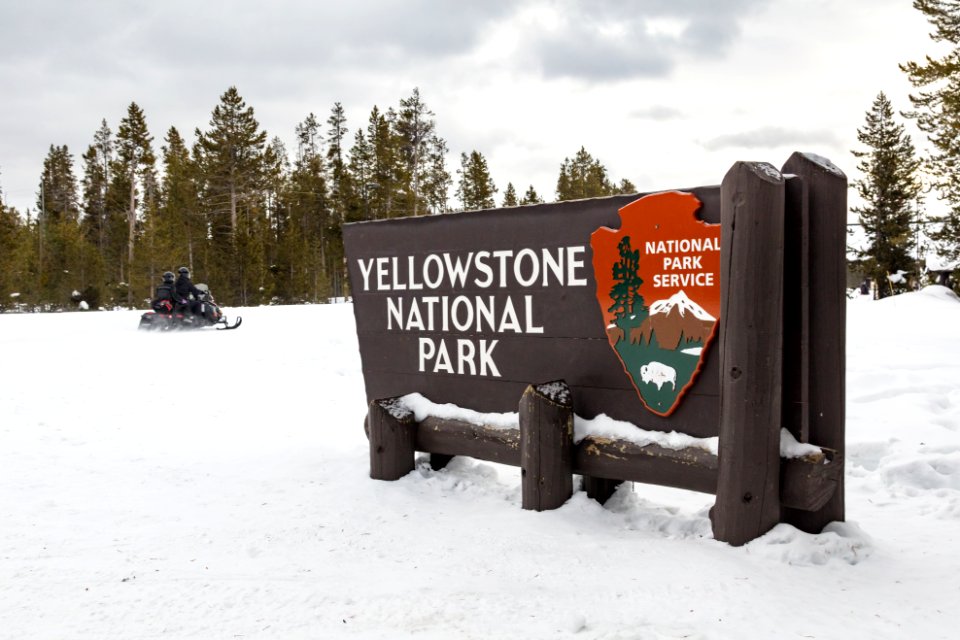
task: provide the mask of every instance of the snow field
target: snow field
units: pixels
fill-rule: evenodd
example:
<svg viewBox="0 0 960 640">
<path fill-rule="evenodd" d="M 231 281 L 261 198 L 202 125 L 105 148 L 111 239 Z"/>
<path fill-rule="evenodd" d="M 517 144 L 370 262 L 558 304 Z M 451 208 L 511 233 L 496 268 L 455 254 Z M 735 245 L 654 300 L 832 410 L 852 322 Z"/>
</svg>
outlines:
<svg viewBox="0 0 960 640">
<path fill-rule="evenodd" d="M 740 549 L 713 541 L 707 513 L 713 496 L 637 484 L 623 486 L 605 507 L 577 492 L 562 509 L 541 513 L 521 511 L 518 469 L 458 457 L 439 473 L 424 465 L 396 483 L 371 481 L 362 426 L 365 404 L 351 305 L 238 309 L 245 322 L 236 332 L 137 333 L 137 312 L 0 316 L 0 638 L 588 638 L 620 640 L 679 638 L 953 638 L 960 619 L 960 302 L 944 290 L 935 288 L 883 301 L 853 300 L 848 304 L 847 521 L 814 536 L 783 525 Z"/>
</svg>

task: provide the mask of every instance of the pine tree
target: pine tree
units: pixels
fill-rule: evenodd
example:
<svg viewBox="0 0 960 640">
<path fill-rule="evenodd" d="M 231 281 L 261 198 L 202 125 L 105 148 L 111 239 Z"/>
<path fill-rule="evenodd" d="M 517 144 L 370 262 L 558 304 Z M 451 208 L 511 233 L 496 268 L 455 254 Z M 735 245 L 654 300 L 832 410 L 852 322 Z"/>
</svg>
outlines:
<svg viewBox="0 0 960 640">
<path fill-rule="evenodd" d="M 197 142 L 194 148 L 194 158 L 197 163 L 202 201 L 206 212 L 211 255 L 211 272 L 206 276 L 219 298 L 230 304 L 247 304 L 259 287 L 257 281 L 262 274 L 255 273 L 255 238 L 248 235 L 267 223 L 257 218 L 264 215 L 262 184 L 267 133 L 261 130 L 252 107 L 248 107 L 234 86 L 220 96 L 220 103 L 213 109 L 208 132 L 196 130 Z"/>
<path fill-rule="evenodd" d="M 519 203 L 520 205 L 543 204 L 544 201 L 539 195 L 533 186 L 534 185 L 530 185 L 522 198 Z"/>
<path fill-rule="evenodd" d="M 107 248 L 108 214 L 108 194 L 111 175 L 110 171 L 113 163 L 113 148 L 112 133 L 104 118 L 100 127 L 94 134 L 94 140 L 82 157 L 84 162 L 83 185 L 83 226 L 86 238 L 96 246 L 99 254 L 105 255 Z"/>
<path fill-rule="evenodd" d="M 613 302 L 608 311 L 613 313 L 619 323 L 628 316 L 632 316 L 632 325 L 637 326 L 646 318 L 648 309 L 645 305 L 643 297 L 639 293 L 639 287 L 644 283 L 638 274 L 639 267 L 640 251 L 632 249 L 630 237 L 626 236 L 618 244 L 620 259 L 612 268 L 614 284 L 610 292 L 610 296 Z"/>
<path fill-rule="evenodd" d="M 160 186 L 162 197 L 162 204 L 158 213 L 156 231 L 163 270 L 186 266 L 194 272 L 198 266 L 206 274 L 205 249 L 206 230 L 201 210 L 197 179 L 197 167 L 183 138 L 175 127 L 171 127 L 167 132 L 162 150 L 163 176 Z"/>
<path fill-rule="evenodd" d="M 460 200 L 464 211 L 494 208 L 496 206 L 494 198 L 497 189 L 490 175 L 486 160 L 480 152 L 474 150 L 469 154 L 461 153 L 461 167 L 458 171 L 459 179 L 457 191 L 457 196 Z"/>
<path fill-rule="evenodd" d="M 512 182 L 508 182 L 507 186 L 504 192 L 503 200 L 501 206 L 505 208 L 508 207 L 514 207 L 518 205 L 517 194 Z"/>
<path fill-rule="evenodd" d="M 556 189 L 557 200 L 560 201 L 607 196 L 613 194 L 613 188 L 607 175 L 607 170 L 599 161 L 594 159 L 582 146 L 573 159 L 565 158 L 561 166 Z"/>
<path fill-rule="evenodd" d="M 623 178 L 620 183 L 613 188 L 612 193 L 614 195 L 625 195 L 636 194 L 638 190 L 634 184 L 629 179 Z"/>
<path fill-rule="evenodd" d="M 319 146 L 305 142 L 319 135 L 319 124 L 311 115 L 297 128 L 300 150 L 291 178 L 291 224 L 298 242 L 296 254 L 300 277 L 295 291 L 298 298 L 315 302 L 325 300 L 330 292 L 329 276 L 333 261 L 337 262 L 342 253 L 338 248 L 332 248 L 331 238 L 339 238 L 339 223 L 331 214 L 326 178 L 327 172 Z"/>
<path fill-rule="evenodd" d="M 85 287 L 83 268 L 83 247 L 79 224 L 79 203 L 77 182 L 73 172 L 73 158 L 66 146 L 51 146 L 44 162 L 36 203 L 39 214 L 36 227 L 37 255 L 35 272 L 37 279 L 35 291 L 39 301 L 61 307 L 68 303 L 74 289 Z"/>
<path fill-rule="evenodd" d="M 914 0 L 913 6 L 922 13 L 933 27 L 931 37 L 934 41 L 949 44 L 949 51 L 937 59 L 927 57 L 924 63 L 909 62 L 900 66 L 906 72 L 913 86 L 922 90 L 910 97 L 915 110 L 904 114 L 915 120 L 933 146 L 933 151 L 926 160 L 927 168 L 942 199 L 949 206 L 949 212 L 937 220 L 942 226 L 931 235 L 941 253 L 949 260 L 960 261 L 960 101 L 956 100 L 960 92 L 960 0 Z"/>
<path fill-rule="evenodd" d="M 408 177 L 409 183 L 407 189 L 408 203 L 403 215 L 422 215 L 428 207 L 424 197 L 423 188 L 428 179 L 431 166 L 431 148 L 440 140 L 436 137 L 434 114 L 422 99 L 418 88 L 414 88 L 411 96 L 400 101 L 400 108 L 396 122 L 396 130 L 400 155 L 404 166 L 404 175 Z"/>
<path fill-rule="evenodd" d="M 357 204 L 348 163 L 348 155 L 345 147 L 349 133 L 345 112 L 341 104 L 337 101 L 332 108 L 328 119 L 326 164 L 328 173 L 328 179 L 331 213 L 340 225 L 350 217 L 351 210 L 356 208 Z"/>
<path fill-rule="evenodd" d="M 381 219 L 403 215 L 403 209 L 397 207 L 397 201 L 401 199 L 399 190 L 403 182 L 398 150 L 398 139 L 394 132 L 395 113 L 391 108 L 384 114 L 374 105 L 369 118 L 366 134 L 366 139 L 369 146 L 370 172 L 367 184 L 370 215 L 371 219 Z"/>
<path fill-rule="evenodd" d="M 858 132 L 858 140 L 867 147 L 867 151 L 853 150 L 853 155 L 859 159 L 858 169 L 862 172 L 863 178 L 853 183 L 866 204 L 851 209 L 857 213 L 869 244 L 865 249 L 858 251 L 864 270 L 877 284 L 877 292 L 882 298 L 891 293 L 887 277 L 899 270 L 912 271 L 913 261 L 910 255 L 915 243 L 911 225 L 914 221 L 914 208 L 921 188 L 917 175 L 920 164 L 909 135 L 905 134 L 903 126 L 895 122 L 893 109 L 887 97 L 881 92 L 866 115 L 866 123 Z"/>
<path fill-rule="evenodd" d="M 0 313 L 20 302 L 22 285 L 26 277 L 24 266 L 20 261 L 22 248 L 27 241 L 26 229 L 20 219 L 18 212 L 14 208 L 5 206 L 0 191 Z"/>
<path fill-rule="evenodd" d="M 348 168 L 351 182 L 356 190 L 356 207 L 351 212 L 347 219 L 349 221 L 373 219 L 372 193 L 373 189 L 372 177 L 373 173 L 373 157 L 371 148 L 362 129 L 358 129 L 355 134 L 354 143 L 351 148 Z"/>
<path fill-rule="evenodd" d="M 112 170 L 115 176 L 122 176 L 127 188 L 126 210 L 127 232 L 126 273 L 130 284 L 127 303 L 132 303 L 135 291 L 145 294 L 143 282 L 135 282 L 133 270 L 138 229 L 138 223 L 144 216 L 147 208 L 155 205 L 156 190 L 155 157 L 152 148 L 153 137 L 149 134 L 144 113 L 136 103 L 131 103 L 127 110 L 127 115 L 119 122 L 115 143 L 117 153 Z"/>
<path fill-rule="evenodd" d="M 446 141 L 441 138 L 434 136 L 430 142 L 428 154 L 428 166 L 423 183 L 422 194 L 425 201 L 427 212 L 431 214 L 445 213 L 449 210 L 448 203 L 448 193 L 452 182 L 452 178 L 446 166 L 446 160 L 448 149 Z"/>
</svg>

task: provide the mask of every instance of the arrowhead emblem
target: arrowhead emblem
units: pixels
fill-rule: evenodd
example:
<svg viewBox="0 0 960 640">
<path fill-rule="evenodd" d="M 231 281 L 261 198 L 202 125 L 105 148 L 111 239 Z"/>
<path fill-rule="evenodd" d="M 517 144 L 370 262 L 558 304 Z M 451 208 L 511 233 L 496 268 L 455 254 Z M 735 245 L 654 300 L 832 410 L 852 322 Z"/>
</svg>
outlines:
<svg viewBox="0 0 960 640">
<path fill-rule="evenodd" d="M 594 274 L 597 285 L 596 295 L 604 321 L 608 341 L 645 406 L 660 417 L 670 415 L 694 384 L 717 330 L 720 308 L 720 224 L 707 224 L 695 216 L 702 203 L 692 193 L 664 192 L 643 197 L 619 209 L 621 229 L 602 227 L 591 235 Z"/>
</svg>

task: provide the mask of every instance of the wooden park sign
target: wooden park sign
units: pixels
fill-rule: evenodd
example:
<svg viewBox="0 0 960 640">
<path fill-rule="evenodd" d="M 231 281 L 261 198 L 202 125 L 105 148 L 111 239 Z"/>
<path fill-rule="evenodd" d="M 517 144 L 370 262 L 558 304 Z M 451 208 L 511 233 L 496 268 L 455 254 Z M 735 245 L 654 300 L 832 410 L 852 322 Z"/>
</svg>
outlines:
<svg viewBox="0 0 960 640">
<path fill-rule="evenodd" d="M 415 451 L 427 452 L 435 469 L 457 454 L 520 466 L 524 509 L 559 507 L 573 492 L 573 474 L 581 475 L 587 494 L 604 501 L 621 481 L 650 482 L 716 494 L 711 516 L 716 539 L 742 545 L 783 520 L 811 532 L 843 517 L 843 471 L 846 177 L 817 155 L 793 154 L 781 171 L 766 163 L 736 163 L 719 186 L 345 225 L 344 236 L 367 399 L 372 478 L 396 479 L 413 470 Z M 677 432 L 701 439 L 720 437 L 717 453 L 693 446 L 677 448 L 590 435 L 573 442 L 574 413 L 587 420 L 602 414 L 635 425 L 638 432 Z M 415 418 L 399 398 L 413 393 L 483 413 L 519 412 L 519 428 L 507 429 L 437 416 Z M 781 457 L 781 428 L 800 442 L 818 445 L 822 453 L 805 458 Z"/>
</svg>

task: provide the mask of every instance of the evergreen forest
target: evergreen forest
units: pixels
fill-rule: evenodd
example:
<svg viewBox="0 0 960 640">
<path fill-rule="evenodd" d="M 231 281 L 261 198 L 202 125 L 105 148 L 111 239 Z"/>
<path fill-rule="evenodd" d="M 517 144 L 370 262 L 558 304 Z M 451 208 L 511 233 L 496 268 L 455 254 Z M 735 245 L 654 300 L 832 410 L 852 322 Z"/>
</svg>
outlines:
<svg viewBox="0 0 960 640">
<path fill-rule="evenodd" d="M 438 132 L 436 118 L 417 89 L 385 111 L 374 105 L 362 126 L 351 128 L 342 104 L 334 103 L 325 119 L 310 112 L 294 128 L 295 149 L 265 131 L 235 86 L 224 91 L 207 124 L 190 135 L 171 127 L 158 138 L 142 108 L 132 102 L 114 129 L 103 119 L 79 158 L 65 145 L 52 144 L 45 157 L 33 207 L 21 212 L 4 205 L 0 190 L 0 310 L 55 310 L 75 308 L 144 308 L 164 272 L 187 266 L 195 281 L 207 283 L 222 305 L 319 303 L 349 295 L 341 233 L 343 223 L 544 203 L 532 185 L 522 195 L 508 182 L 500 199 L 485 157 L 478 150 L 462 153 L 455 173 L 447 164 L 448 146 Z M 613 183 L 603 165 L 583 148 L 561 162 L 555 197 L 556 201 L 636 192 L 629 180 Z"/>
</svg>

